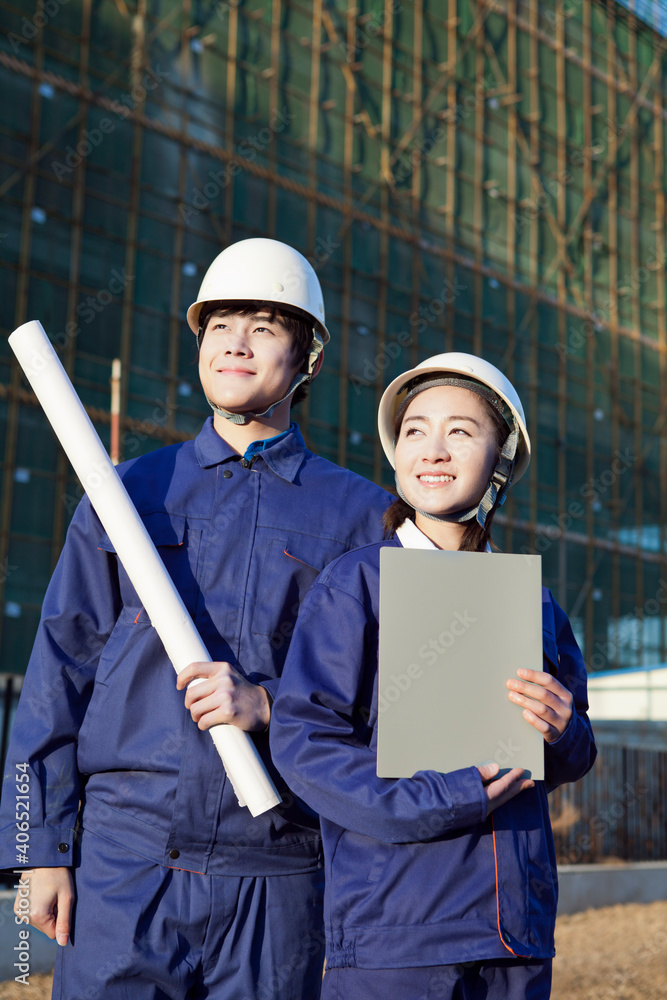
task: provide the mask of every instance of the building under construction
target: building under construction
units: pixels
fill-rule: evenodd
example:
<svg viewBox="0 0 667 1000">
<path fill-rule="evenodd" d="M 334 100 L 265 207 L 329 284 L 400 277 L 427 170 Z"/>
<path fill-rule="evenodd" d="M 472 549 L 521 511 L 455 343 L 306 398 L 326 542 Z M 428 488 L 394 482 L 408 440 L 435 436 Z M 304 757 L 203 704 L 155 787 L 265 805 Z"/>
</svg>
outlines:
<svg viewBox="0 0 667 1000">
<path fill-rule="evenodd" d="M 497 519 L 496 542 L 506 550 L 542 553 L 545 581 L 572 619 L 590 670 L 667 660 L 667 430 L 661 402 L 666 390 L 665 225 L 667 102 L 666 18 L 661 4 L 527 0 L 173 0 L 1 0 L 0 283 L 3 334 L 31 318 L 42 320 L 104 440 L 108 442 L 111 359 L 121 358 L 121 451 L 124 458 L 194 435 L 208 410 L 198 386 L 194 339 L 183 318 L 209 263 L 224 246 L 240 238 L 267 234 L 293 244 L 313 261 L 323 285 L 331 338 L 324 368 L 298 418 L 310 444 L 322 454 L 388 486 L 392 481 L 374 430 L 378 400 L 390 377 L 431 354 L 453 349 L 479 353 L 508 372 L 523 398 L 534 448 L 531 468 Z M 0 343 L 0 592 L 0 671 L 19 673 L 25 668 L 44 592 L 80 490 L 3 337 Z"/>
</svg>

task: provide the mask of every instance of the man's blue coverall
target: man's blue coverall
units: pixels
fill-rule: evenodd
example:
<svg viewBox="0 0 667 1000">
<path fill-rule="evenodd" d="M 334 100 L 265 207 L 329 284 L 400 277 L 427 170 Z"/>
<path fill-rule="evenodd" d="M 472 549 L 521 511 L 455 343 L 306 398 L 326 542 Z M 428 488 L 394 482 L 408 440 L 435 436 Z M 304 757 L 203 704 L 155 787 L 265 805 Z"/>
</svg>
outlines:
<svg viewBox="0 0 667 1000">
<path fill-rule="evenodd" d="M 182 935 L 199 921 L 206 933 L 226 923 L 225 942 L 236 942 L 233 963 L 250 966 L 258 935 L 270 940 L 272 923 L 293 925 L 295 942 L 317 937 L 314 967 L 322 950 L 319 905 L 321 850 L 317 818 L 296 802 L 270 763 L 267 734 L 252 735 L 284 798 L 284 804 L 257 818 L 239 806 L 209 734 L 198 730 L 176 689 L 174 669 L 86 497 L 75 513 L 63 551 L 47 592 L 9 747 L 2 804 L 1 867 L 17 869 L 15 810 L 16 765 L 27 762 L 30 787 L 29 867 L 75 866 L 77 897 L 73 943 L 58 952 L 84 951 L 84 901 L 90 897 L 91 917 L 100 918 L 113 944 L 123 922 L 131 922 L 132 882 L 124 897 L 119 880 L 126 859 L 138 895 L 154 894 L 128 938 L 125 966 L 93 941 L 87 962 L 94 965 L 102 996 L 126 996 L 111 990 L 116 974 L 133 975 L 132 942 L 168 916 Z M 215 431 L 210 417 L 194 441 L 163 448 L 119 467 L 120 474 L 213 659 L 229 661 L 251 681 L 276 694 L 300 602 L 320 570 L 342 552 L 383 535 L 381 516 L 391 498 L 374 484 L 309 452 L 296 425 L 262 447 L 251 446 L 243 460 Z M 175 997 L 194 987 L 207 960 L 183 944 L 183 958 L 171 957 Z M 242 903 L 248 878 L 262 881 L 258 893 L 278 892 L 279 877 L 307 875 L 301 891 L 296 879 L 283 878 L 286 916 L 269 900 Z M 241 990 L 205 996 L 261 996 L 255 968 Z M 186 883 L 196 885 L 206 914 L 189 912 Z M 153 866 L 158 881 L 140 887 L 142 860 Z M 277 963 L 289 962 L 288 943 L 276 933 Z M 203 890 L 202 875 L 234 879 Z M 275 997 L 292 997 L 288 983 L 283 990 L 261 987 Z M 252 907 L 256 909 L 257 929 L 248 933 Z M 149 966 L 151 945 L 138 943 Z M 132 997 L 141 996 L 138 971 Z M 235 897 L 215 904 L 216 893 Z M 210 906 L 230 909 L 224 917 Z M 85 888 L 89 873 L 96 891 Z M 107 980 L 98 970 L 110 966 Z"/>
</svg>

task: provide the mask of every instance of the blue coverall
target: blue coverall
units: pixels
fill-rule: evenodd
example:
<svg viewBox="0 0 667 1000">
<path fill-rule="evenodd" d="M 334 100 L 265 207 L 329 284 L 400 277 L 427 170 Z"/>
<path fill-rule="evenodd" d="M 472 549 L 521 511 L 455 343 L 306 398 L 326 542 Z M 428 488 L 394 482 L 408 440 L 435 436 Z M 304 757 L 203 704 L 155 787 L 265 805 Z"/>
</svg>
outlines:
<svg viewBox="0 0 667 1000">
<path fill-rule="evenodd" d="M 255 819 L 239 805 L 208 733 L 198 730 L 176 688 L 174 670 L 87 498 L 78 507 L 48 591 L 11 738 L 2 801 L 1 867 L 19 869 L 15 819 L 16 765 L 29 763 L 30 821 L 27 867 L 74 866 L 77 896 L 72 942 L 60 950 L 54 995 L 117 997 L 197 996 L 204 983 L 211 997 L 301 1000 L 303 981 L 311 982 L 304 995 L 317 997 L 321 975 L 321 848 L 317 818 L 293 798 L 269 761 L 268 734 L 252 734 L 284 797 L 284 804 Z M 319 571 L 342 552 L 383 535 L 381 516 L 391 498 L 374 484 L 309 452 L 296 425 L 285 434 L 250 448 L 243 459 L 216 433 L 210 417 L 195 440 L 164 448 L 118 467 L 120 474 L 213 659 L 226 660 L 275 697 L 299 605 Z M 160 965 L 164 981 L 152 991 L 141 983 L 158 978 Z"/>
<path fill-rule="evenodd" d="M 545 747 L 545 779 L 487 815 L 487 800 L 478 768 L 470 767 L 444 774 L 425 770 L 406 780 L 377 777 L 379 553 L 383 545 L 400 546 L 397 537 L 345 554 L 321 574 L 302 605 L 273 712 L 270 735 L 273 759 L 292 789 L 320 814 L 325 861 L 325 923 L 327 962 L 327 971 L 323 996 L 366 997 L 459 996 L 510 997 L 508 984 L 501 975 L 497 993 L 485 982 L 480 993 L 447 993 L 443 966 L 487 961 L 508 967 L 523 958 L 534 964 L 519 964 L 513 977 L 524 975 L 520 996 L 549 995 L 524 991 L 538 964 L 554 954 L 553 934 L 557 899 L 556 861 L 547 803 L 547 789 L 580 778 L 592 766 L 596 752 L 587 710 L 585 667 L 568 621 L 547 590 L 543 590 L 543 628 L 544 664 L 574 696 L 573 715 L 563 735 Z M 399 976 L 363 974 L 367 970 L 410 970 L 405 994 L 399 991 Z"/>
</svg>

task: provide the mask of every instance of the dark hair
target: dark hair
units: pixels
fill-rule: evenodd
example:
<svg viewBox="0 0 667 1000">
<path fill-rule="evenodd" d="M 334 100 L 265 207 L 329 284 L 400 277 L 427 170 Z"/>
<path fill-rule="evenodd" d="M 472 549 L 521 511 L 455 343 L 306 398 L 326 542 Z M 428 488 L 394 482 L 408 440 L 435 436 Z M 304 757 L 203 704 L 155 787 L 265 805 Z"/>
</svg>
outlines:
<svg viewBox="0 0 667 1000">
<path fill-rule="evenodd" d="M 224 316 L 232 313 L 244 316 L 251 316 L 263 310 L 267 311 L 270 321 L 280 320 L 291 336 L 294 359 L 299 365 L 299 371 L 303 372 L 307 370 L 309 352 L 313 337 L 313 321 L 303 314 L 294 310 L 289 310 L 278 307 L 275 303 L 251 302 L 247 300 L 223 301 L 207 303 L 200 312 L 197 339 L 198 350 L 201 346 L 208 322 L 213 313 L 220 313 Z M 292 405 L 296 405 L 307 397 L 307 387 L 309 383 L 303 383 L 293 394 Z"/>
<path fill-rule="evenodd" d="M 459 547 L 459 551 L 471 551 L 476 552 L 485 551 L 488 542 L 492 544 L 490 532 L 494 516 L 497 508 L 493 508 L 487 516 L 484 528 L 474 519 L 467 523 Z M 382 520 L 388 535 L 393 535 L 406 518 L 415 521 L 415 509 L 399 497 L 386 511 Z M 509 426 L 497 409 L 482 396 L 479 396 L 487 412 L 493 422 L 499 455 L 510 432 Z M 410 396 L 403 401 L 397 411 L 394 423 L 394 439 L 398 440 L 405 413 L 414 396 Z"/>
</svg>

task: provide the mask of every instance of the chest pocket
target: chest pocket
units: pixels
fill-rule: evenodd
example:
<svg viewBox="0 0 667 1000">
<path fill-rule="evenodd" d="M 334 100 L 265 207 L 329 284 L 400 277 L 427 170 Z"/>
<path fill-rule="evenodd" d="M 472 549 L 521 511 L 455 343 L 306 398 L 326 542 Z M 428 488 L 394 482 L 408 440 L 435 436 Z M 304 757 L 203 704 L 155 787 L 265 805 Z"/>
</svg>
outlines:
<svg viewBox="0 0 667 1000">
<path fill-rule="evenodd" d="M 261 572 L 258 582 L 256 600 L 252 621 L 252 633 L 270 637 L 272 645 L 277 649 L 286 644 L 291 637 L 300 605 L 307 591 L 323 568 L 346 549 L 345 543 L 332 539 L 325 539 L 296 532 L 291 532 L 281 538 L 271 538 L 266 546 Z"/>
<path fill-rule="evenodd" d="M 198 590 L 196 575 L 201 536 L 201 530 L 191 527 L 184 516 L 172 514 L 165 511 L 159 511 L 141 515 L 145 526 L 164 564 L 189 611 L 194 613 Z M 119 566 L 119 571 L 123 604 L 121 619 L 135 623 L 148 622 L 149 619 L 124 569 Z M 98 547 L 103 550 L 115 554 L 115 548 L 106 533 L 100 540 Z"/>
</svg>

